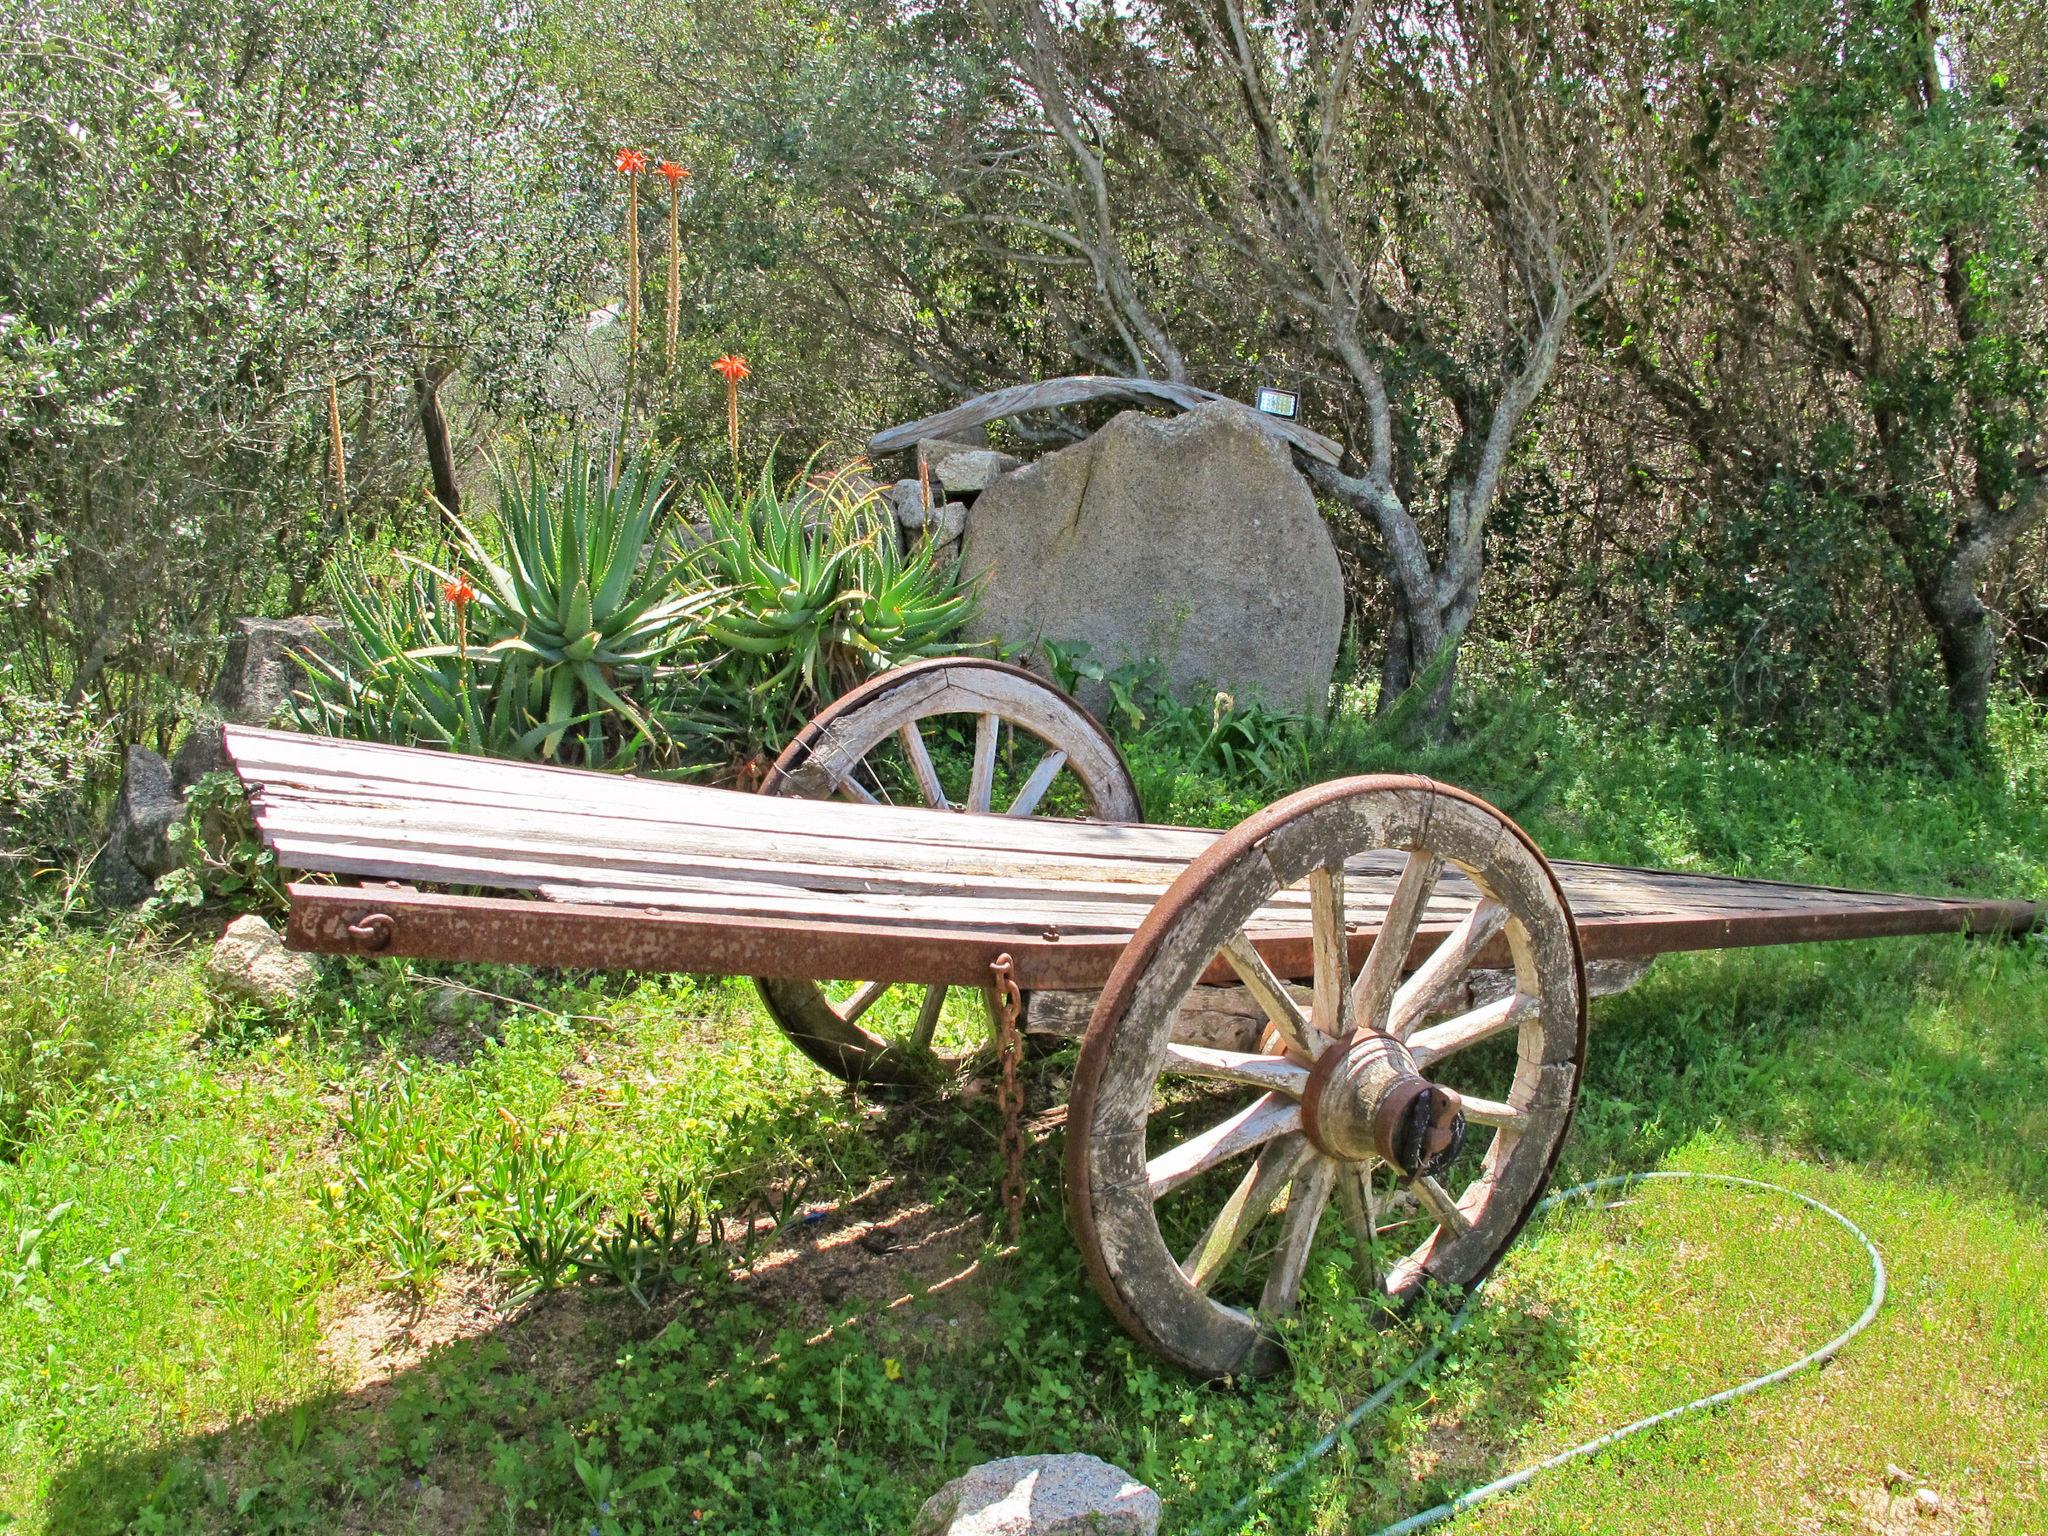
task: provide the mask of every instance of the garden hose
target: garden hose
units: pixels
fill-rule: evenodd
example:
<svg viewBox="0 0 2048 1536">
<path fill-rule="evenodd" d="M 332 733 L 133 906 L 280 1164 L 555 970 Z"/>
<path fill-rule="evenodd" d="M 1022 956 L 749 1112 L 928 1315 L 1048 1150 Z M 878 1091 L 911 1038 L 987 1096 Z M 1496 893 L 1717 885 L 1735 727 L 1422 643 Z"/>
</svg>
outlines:
<svg viewBox="0 0 2048 1536">
<path fill-rule="evenodd" d="M 1868 1236 L 1849 1218 L 1820 1200 L 1774 1183 L 1712 1172 L 1647 1171 L 1592 1179 L 1547 1196 L 1535 1209 L 1535 1217 L 1581 1195 L 1628 1188 L 1651 1181 L 1684 1180 L 1715 1182 L 1785 1195 L 1828 1217 L 1856 1238 L 1868 1255 L 1872 1278 L 1869 1302 L 1855 1322 L 1820 1347 L 1786 1365 L 1735 1386 L 1634 1421 L 1374 1531 L 1369 1536 L 1402 1536 L 1432 1526 L 1529 1482 L 1542 1473 L 1611 1446 L 1634 1435 L 1687 1414 L 1723 1404 L 1779 1382 L 1830 1359 L 1872 1324 L 1886 1295 L 1887 1276 L 1882 1257 Z M 1243 1520 L 1257 1504 L 1331 1451 L 1345 1434 L 1381 1408 L 1434 1363 L 1475 1311 L 1487 1285 L 1483 1282 L 1468 1295 L 1441 1338 L 1424 1350 L 1403 1370 L 1351 1410 L 1337 1426 L 1217 1520 L 1196 1529 L 1204 1535 Z"/>
</svg>

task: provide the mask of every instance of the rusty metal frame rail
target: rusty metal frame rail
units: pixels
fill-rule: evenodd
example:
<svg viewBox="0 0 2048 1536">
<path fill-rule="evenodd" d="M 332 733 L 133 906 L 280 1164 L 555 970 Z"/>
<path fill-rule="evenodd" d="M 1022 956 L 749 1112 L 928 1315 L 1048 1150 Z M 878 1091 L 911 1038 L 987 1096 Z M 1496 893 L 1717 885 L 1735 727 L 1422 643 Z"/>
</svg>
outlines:
<svg viewBox="0 0 2048 1536">
<path fill-rule="evenodd" d="M 975 933 L 850 921 L 786 920 L 641 907 L 433 893 L 405 887 L 295 883 L 288 932 L 291 947 L 318 952 L 580 968 L 832 979 L 853 976 L 871 980 L 981 986 L 1000 955 L 1012 955 L 1017 984 L 1026 991 L 1100 988 L 1126 945 L 1124 937 L 1061 937 L 1055 932 Z M 1578 925 L 1586 960 L 1639 959 L 1682 951 L 1952 932 L 1991 934 L 2025 932 L 2038 920 L 2038 907 L 2023 901 L 1930 900 L 1920 905 L 1859 906 L 1850 901 L 1757 912 L 1582 917 Z M 1255 938 L 1255 945 L 1279 974 L 1295 979 L 1313 974 L 1312 942 L 1307 932 Z M 1449 931 L 1444 925 L 1420 930 L 1409 963 L 1418 964 Z M 1361 964 L 1376 931 L 1365 927 L 1350 937 L 1353 965 Z M 1477 963 L 1505 964 L 1505 948 L 1496 941 Z"/>
</svg>

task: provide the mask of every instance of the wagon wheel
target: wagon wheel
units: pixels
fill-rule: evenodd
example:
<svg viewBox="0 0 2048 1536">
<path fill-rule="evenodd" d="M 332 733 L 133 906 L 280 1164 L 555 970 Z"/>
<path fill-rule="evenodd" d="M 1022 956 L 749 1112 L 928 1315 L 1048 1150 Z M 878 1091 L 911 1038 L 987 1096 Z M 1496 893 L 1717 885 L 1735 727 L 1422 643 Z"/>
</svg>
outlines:
<svg viewBox="0 0 2048 1536">
<path fill-rule="evenodd" d="M 762 793 L 916 804 L 974 814 L 1087 816 L 1106 821 L 1136 821 L 1140 816 L 1137 792 L 1117 749 L 1098 723 L 1068 695 L 1018 666 L 972 658 L 941 658 L 893 670 L 846 694 L 811 721 L 783 751 L 762 785 Z M 931 1046 L 951 989 L 944 986 L 874 983 L 824 985 L 813 981 L 757 978 L 756 985 L 769 1014 L 811 1061 L 846 1080 L 893 1087 L 927 1087 L 959 1063 Z"/>
<path fill-rule="evenodd" d="M 1227 834 L 1174 881 L 1119 960 L 1085 1035 L 1067 1121 L 1066 1171 L 1070 1219 L 1096 1289 L 1122 1323 L 1155 1351 L 1206 1376 L 1267 1373 L 1284 1359 L 1273 1323 L 1298 1309 L 1309 1264 L 1349 1244 L 1352 1281 L 1405 1304 L 1431 1282 L 1466 1288 L 1483 1279 L 1513 1239 L 1547 1182 L 1575 1103 L 1585 1041 L 1584 979 L 1576 931 L 1558 883 L 1535 845 L 1510 820 L 1472 796 L 1421 778 L 1365 777 L 1318 786 L 1285 799 Z M 1204 976 L 1242 982 L 1271 1021 L 1256 1054 L 1172 1042 L 1174 1014 Z M 1277 890 L 1305 883 L 1314 937 L 1293 956 L 1258 910 Z M 1498 935 L 1512 960 L 1513 990 L 1473 1007 L 1460 983 Z M 1433 929 L 1449 931 L 1413 972 L 1402 975 L 1434 893 Z M 1278 979 L 1274 967 L 1314 978 L 1305 996 Z M 1361 959 L 1355 929 L 1376 926 L 1381 933 Z"/>
</svg>

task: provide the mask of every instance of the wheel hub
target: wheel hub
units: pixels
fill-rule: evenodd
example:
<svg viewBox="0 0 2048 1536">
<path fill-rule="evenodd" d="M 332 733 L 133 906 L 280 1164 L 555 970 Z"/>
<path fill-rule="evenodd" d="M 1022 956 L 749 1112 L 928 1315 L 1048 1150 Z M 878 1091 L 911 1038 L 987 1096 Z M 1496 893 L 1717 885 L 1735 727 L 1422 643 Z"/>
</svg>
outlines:
<svg viewBox="0 0 2048 1536">
<path fill-rule="evenodd" d="M 1366 1031 L 1332 1045 L 1313 1065 L 1302 1103 L 1304 1131 L 1312 1144 L 1327 1155 L 1354 1162 L 1376 1155 L 1407 1176 L 1431 1176 L 1451 1165 L 1461 1149 L 1466 1127 L 1458 1094 L 1421 1076 L 1405 1044 L 1384 1032 Z"/>
</svg>

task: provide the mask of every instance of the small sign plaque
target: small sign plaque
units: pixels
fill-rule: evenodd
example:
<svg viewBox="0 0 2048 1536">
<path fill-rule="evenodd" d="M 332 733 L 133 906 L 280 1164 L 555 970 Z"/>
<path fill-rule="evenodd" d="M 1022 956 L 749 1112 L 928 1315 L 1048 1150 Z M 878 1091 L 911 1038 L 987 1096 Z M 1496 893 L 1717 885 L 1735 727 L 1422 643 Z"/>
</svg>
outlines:
<svg viewBox="0 0 2048 1536">
<path fill-rule="evenodd" d="M 1262 387 L 1257 391 L 1256 408 L 1263 413 L 1290 420 L 1296 418 L 1298 407 L 1298 396 L 1294 393 L 1270 387 Z"/>
</svg>

